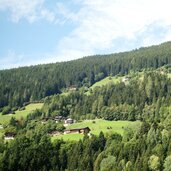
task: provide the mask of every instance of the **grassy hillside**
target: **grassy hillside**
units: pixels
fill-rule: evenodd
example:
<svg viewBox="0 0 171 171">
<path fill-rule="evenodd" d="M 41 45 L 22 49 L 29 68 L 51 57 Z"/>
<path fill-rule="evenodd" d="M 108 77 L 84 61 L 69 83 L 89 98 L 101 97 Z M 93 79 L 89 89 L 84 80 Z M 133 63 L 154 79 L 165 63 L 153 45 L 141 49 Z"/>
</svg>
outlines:
<svg viewBox="0 0 171 171">
<path fill-rule="evenodd" d="M 126 121 L 110 121 L 99 119 L 95 119 L 97 120 L 85 120 L 82 122 L 73 124 L 68 126 L 67 129 L 79 128 L 88 127 L 91 129 L 91 133 L 97 135 L 102 131 L 106 134 L 106 133 L 115 132 L 120 134 L 123 135 L 124 131 L 125 128 L 130 127 L 134 130 L 136 131 L 139 127 L 141 122 L 137 121 L 136 122 Z M 52 141 L 58 138 L 63 138 L 65 140 L 78 140 L 82 138 L 83 138 L 84 135 L 80 134 L 64 134 L 66 135 L 55 136 L 57 137 L 52 137 Z M 109 128 L 110 126 L 110 130 Z"/>
<path fill-rule="evenodd" d="M 114 77 L 109 76 L 99 81 L 92 85 L 89 89 L 90 90 L 85 93 L 88 95 L 89 95 L 91 91 L 95 89 L 96 87 L 100 87 L 110 84 L 117 84 L 121 82 L 122 82 L 123 78 L 128 77 L 129 77 L 132 79 L 130 80 L 135 79 L 141 79 L 143 77 L 144 73 L 145 72 L 134 72 L 136 73 L 132 72 L 134 73 L 129 73 L 128 75 L 120 76 L 112 76 Z M 129 83 L 127 82 L 126 82 L 124 83 Z"/>
<path fill-rule="evenodd" d="M 101 87 L 106 85 L 109 84 L 116 84 L 122 82 L 122 79 L 125 77 L 130 77 L 132 81 L 133 78 L 134 79 L 138 79 L 142 80 L 143 77 L 145 73 L 151 72 L 151 70 L 148 71 L 148 69 L 141 72 L 137 72 L 139 71 L 130 73 L 128 75 L 120 76 L 107 77 L 99 81 L 92 85 L 89 89 L 93 90 L 97 87 Z M 163 72 L 164 73 L 166 74 L 167 73 L 168 77 L 171 78 L 171 73 L 168 73 L 168 72 L 165 68 L 165 72 Z M 162 67 L 157 70 L 156 71 L 160 72 L 162 75 L 162 69 L 164 67 Z M 86 93 L 88 94 L 91 92 L 89 91 Z"/>
<path fill-rule="evenodd" d="M 121 81 L 123 77 L 119 76 L 114 76 L 116 77 L 107 77 L 103 79 L 102 80 L 97 82 L 90 87 L 92 89 L 96 88 L 94 87 L 99 87 L 112 83 L 116 84 L 120 82 Z"/>
<path fill-rule="evenodd" d="M 65 135 L 54 136 L 51 138 L 52 142 L 57 139 L 63 139 L 65 141 L 69 140 L 72 141 L 78 141 L 84 137 L 84 135 L 82 134 L 63 134 Z"/>
<path fill-rule="evenodd" d="M 30 104 L 25 107 L 25 110 L 20 111 L 18 110 L 14 113 L 16 114 L 12 114 L 2 115 L 2 113 L 0 113 L 0 124 L 8 124 L 9 120 L 10 122 L 11 117 L 16 117 L 14 118 L 18 119 L 22 117 L 25 118 L 29 113 L 37 109 L 41 109 L 43 105 L 43 103 L 33 103 L 35 104 Z"/>
<path fill-rule="evenodd" d="M 119 76 L 115 76 L 113 77 L 107 77 L 99 81 L 92 85 L 89 89 L 90 90 L 85 93 L 88 95 L 90 95 L 90 92 L 96 88 L 96 87 L 100 87 L 104 86 L 108 84 L 116 84 L 120 82 L 120 80 L 121 82 L 123 77 Z"/>
<path fill-rule="evenodd" d="M 3 131 L 4 130 L 0 129 L 0 138 L 4 135 Z"/>
</svg>

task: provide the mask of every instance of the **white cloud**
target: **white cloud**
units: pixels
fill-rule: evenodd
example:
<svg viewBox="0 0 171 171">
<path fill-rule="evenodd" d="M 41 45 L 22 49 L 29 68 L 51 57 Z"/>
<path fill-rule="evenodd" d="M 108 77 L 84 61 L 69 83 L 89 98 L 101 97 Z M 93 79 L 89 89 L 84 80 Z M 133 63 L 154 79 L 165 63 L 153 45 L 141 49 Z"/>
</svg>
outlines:
<svg viewBox="0 0 171 171">
<path fill-rule="evenodd" d="M 42 9 L 41 11 L 41 15 L 43 18 L 47 18 L 45 19 L 50 22 L 54 22 L 56 17 L 55 16 L 54 12 L 50 11 L 46 9 Z"/>
<path fill-rule="evenodd" d="M 170 11 L 171 1 L 169 0 L 117 0 L 85 0 L 81 1 L 77 1 L 81 7 L 78 11 L 74 13 L 68 8 L 64 4 L 59 6 L 59 11 L 63 11 L 63 16 L 68 20 L 72 20 L 77 26 L 69 35 L 62 39 L 57 48 L 58 53 L 57 57 L 63 57 L 68 59 L 71 55 L 76 58 L 83 56 L 97 53 L 100 51 L 104 52 L 113 50 L 113 52 L 124 50 L 128 50 L 130 48 L 136 48 L 136 46 L 146 46 L 162 42 L 163 41 L 171 39 L 171 34 L 170 30 L 171 22 L 171 13 Z M 165 29 L 165 33 L 159 36 L 155 29 L 151 31 L 149 27 L 155 27 L 161 27 Z M 119 39 L 123 39 L 128 43 L 124 43 L 125 47 L 120 48 L 117 42 Z"/>
<path fill-rule="evenodd" d="M 60 40 L 54 52 L 44 55 L 45 57 L 41 60 L 37 60 L 37 62 L 50 62 L 70 60 L 84 56 L 100 53 L 119 52 L 117 51 L 127 50 L 138 47 L 161 43 L 161 42 L 171 40 L 171 14 L 170 10 L 171 2 L 170 0 L 107 0 L 80 0 L 62 1 L 57 1 L 56 6 L 54 6 L 53 10 L 49 10 L 45 4 L 45 0 L 0 0 L 0 11 L 5 10 L 11 11 L 10 12 L 13 22 L 18 22 L 22 19 L 26 19 L 30 22 L 34 22 L 40 19 L 44 19 L 55 24 L 63 24 L 61 28 L 66 26 L 69 27 L 67 35 Z M 74 24 L 75 28 L 70 29 L 70 25 Z"/>
<path fill-rule="evenodd" d="M 37 17 L 37 11 L 41 6 L 43 4 L 43 0 L 1 0 L 0 3 L 0 10 L 9 10 L 11 14 L 12 21 L 17 22 L 21 19 L 24 18 L 26 18 L 29 22 L 33 22 Z"/>
<path fill-rule="evenodd" d="M 55 12 L 53 11 L 48 10 L 45 6 L 44 1 L 46 0 L 0 0 L 0 11 L 9 11 L 10 15 L 11 18 L 13 22 L 18 23 L 21 19 L 25 19 L 32 23 L 40 19 L 44 19 L 48 21 L 49 22 L 54 22 L 55 20 Z"/>
<path fill-rule="evenodd" d="M 45 54 L 38 53 L 40 54 L 25 54 L 23 53 L 21 54 L 11 49 L 9 51 L 8 49 L 7 55 L 3 57 L 1 55 L 0 60 L 0 69 L 4 69 L 15 68 L 23 66 L 27 66 L 40 64 L 51 63 L 55 61 L 55 60 L 52 56 L 54 55 L 50 54 L 47 53 Z"/>
</svg>

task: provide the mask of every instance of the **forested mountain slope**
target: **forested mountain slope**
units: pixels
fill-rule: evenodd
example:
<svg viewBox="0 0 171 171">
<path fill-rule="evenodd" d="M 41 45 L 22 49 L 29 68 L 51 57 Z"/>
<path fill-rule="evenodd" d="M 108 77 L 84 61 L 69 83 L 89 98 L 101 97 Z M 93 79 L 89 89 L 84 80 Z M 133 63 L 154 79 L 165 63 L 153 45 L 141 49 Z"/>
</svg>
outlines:
<svg viewBox="0 0 171 171">
<path fill-rule="evenodd" d="M 7 143 L 2 137 L 0 144 L 0 170 L 5 171 L 31 170 L 78 171 L 131 171 L 170 171 L 171 153 L 171 100 L 171 80 L 168 76 L 165 69 L 170 69 L 166 66 L 158 69 L 149 69 L 142 72 L 131 73 L 136 76 L 132 77 L 127 83 L 123 82 L 111 84 L 107 84 L 101 87 L 97 87 L 88 95 L 81 91 L 75 91 L 71 92 L 66 95 L 60 94 L 50 96 L 45 98 L 45 102 L 42 110 L 38 110 L 31 113 L 24 119 L 11 119 L 9 125 L 3 131 L 14 130 L 17 134 L 15 138 Z M 51 119 L 46 123 L 42 124 L 42 118 L 52 118 L 59 115 L 72 117 L 77 120 L 83 119 L 103 118 L 109 120 L 141 120 L 141 125 L 136 131 L 130 127 L 126 127 L 122 135 L 112 131 L 107 134 L 100 133 L 99 136 L 95 135 L 89 136 L 85 135 L 83 139 L 79 141 L 65 141 L 58 139 L 55 141 L 51 141 L 53 131 L 59 131 L 62 127 L 61 122 L 57 123 Z M 96 126 L 96 120 L 89 120 L 93 124 Z"/>
<path fill-rule="evenodd" d="M 1 134 L 0 141 L 0 170 L 5 171 L 33 170 L 48 171 L 115 171 L 170 171 L 171 155 L 171 64 L 171 43 L 169 42 L 161 45 L 117 54 L 89 57 L 73 61 L 53 64 L 34 66 L 8 70 L 0 71 L 0 106 L 18 106 L 26 102 L 38 100 L 44 97 L 44 104 L 42 109 L 33 111 L 24 118 L 15 118 L 15 114 L 11 118 L 8 125 L 1 125 L 1 129 L 2 133 L 8 133 L 9 131 L 16 134 L 15 138 L 7 142 Z M 101 118 L 113 123 L 113 120 L 128 120 L 132 122 L 139 120 L 141 124 L 136 131 L 129 126 L 124 129 L 123 135 L 113 132 L 109 126 L 105 128 L 110 130 L 108 133 L 96 135 L 85 135 L 83 139 L 78 141 L 66 141 L 59 139 L 52 141 L 53 132 L 58 132 L 57 136 L 64 133 L 64 121 L 55 122 L 54 118 L 61 116 L 65 118 L 70 117 L 78 122 L 88 119 L 96 126 L 96 122 L 93 118 Z M 59 94 L 60 91 L 71 85 L 82 87 L 77 90 Z M 93 84 L 97 81 L 105 78 L 105 84 Z M 128 81 L 123 81 L 122 78 L 129 78 Z M 44 119 L 50 119 L 43 123 Z M 83 87 L 90 87 L 89 90 Z M 116 80 L 111 82 L 111 79 Z"/>
<path fill-rule="evenodd" d="M 34 101 L 42 99 L 44 97 L 55 94 L 60 92 L 61 88 L 65 88 L 71 85 L 82 86 L 90 86 L 95 82 L 109 75 L 126 74 L 131 70 L 140 70 L 144 68 L 157 68 L 167 64 L 171 64 L 171 42 L 167 42 L 160 45 L 146 48 L 142 48 L 128 52 L 106 55 L 98 55 L 84 58 L 72 61 L 52 64 L 40 65 L 27 67 L 23 67 L 15 69 L 5 70 L 0 71 L 0 108 L 7 105 L 14 106 L 22 106 L 24 102 Z"/>
<path fill-rule="evenodd" d="M 95 118 L 95 117 L 102 118 L 109 120 L 129 120 L 133 121 L 138 120 L 158 121 L 166 119 L 166 116 L 159 116 L 159 108 L 164 105 L 165 106 L 169 106 L 171 103 L 171 80 L 168 76 L 168 74 L 155 70 L 145 71 L 140 74 L 134 74 L 138 76 L 132 77 L 129 81 L 125 82 L 122 81 L 116 84 L 110 83 L 104 86 L 94 88 L 88 96 L 86 93 L 79 91 L 69 93 L 66 97 L 58 94 L 45 98 L 45 102 L 43 107 L 43 111 L 47 116 L 52 115 L 58 115 L 69 116 L 77 120 L 81 119 Z"/>
</svg>

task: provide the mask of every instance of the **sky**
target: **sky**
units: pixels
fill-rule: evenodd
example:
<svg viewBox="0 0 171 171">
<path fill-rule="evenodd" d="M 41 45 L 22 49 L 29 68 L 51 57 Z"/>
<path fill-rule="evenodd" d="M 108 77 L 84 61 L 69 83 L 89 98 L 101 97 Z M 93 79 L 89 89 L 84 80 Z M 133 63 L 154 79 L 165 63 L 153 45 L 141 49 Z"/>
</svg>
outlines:
<svg viewBox="0 0 171 171">
<path fill-rule="evenodd" d="M 72 60 L 91 55 L 100 54 L 106 54 L 113 53 L 135 49 L 141 47 L 159 44 L 163 42 L 171 40 L 171 12 L 170 8 L 171 4 L 171 0 L 0 0 L 0 69 L 14 68 L 16 67 Z"/>
</svg>

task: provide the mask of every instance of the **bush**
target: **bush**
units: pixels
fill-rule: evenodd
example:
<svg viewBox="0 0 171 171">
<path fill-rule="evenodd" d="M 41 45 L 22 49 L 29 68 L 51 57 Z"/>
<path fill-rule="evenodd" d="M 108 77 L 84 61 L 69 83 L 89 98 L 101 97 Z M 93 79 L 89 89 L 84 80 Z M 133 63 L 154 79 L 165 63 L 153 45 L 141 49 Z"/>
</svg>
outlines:
<svg viewBox="0 0 171 171">
<path fill-rule="evenodd" d="M 25 107 L 21 107 L 20 109 L 19 107 L 19 111 L 25 110 Z"/>
<path fill-rule="evenodd" d="M 64 124 L 59 124 L 56 126 L 56 130 L 60 132 L 64 132 L 62 131 L 66 128 L 62 125 Z"/>
<path fill-rule="evenodd" d="M 7 106 L 3 108 L 2 113 L 3 115 L 8 114 L 11 112 L 11 108 L 8 106 Z"/>
<path fill-rule="evenodd" d="M 14 112 L 13 110 L 9 113 L 14 114 L 15 114 L 15 110 Z"/>
<path fill-rule="evenodd" d="M 17 111 L 18 109 L 18 107 L 14 107 L 13 106 L 12 111 Z"/>
</svg>

